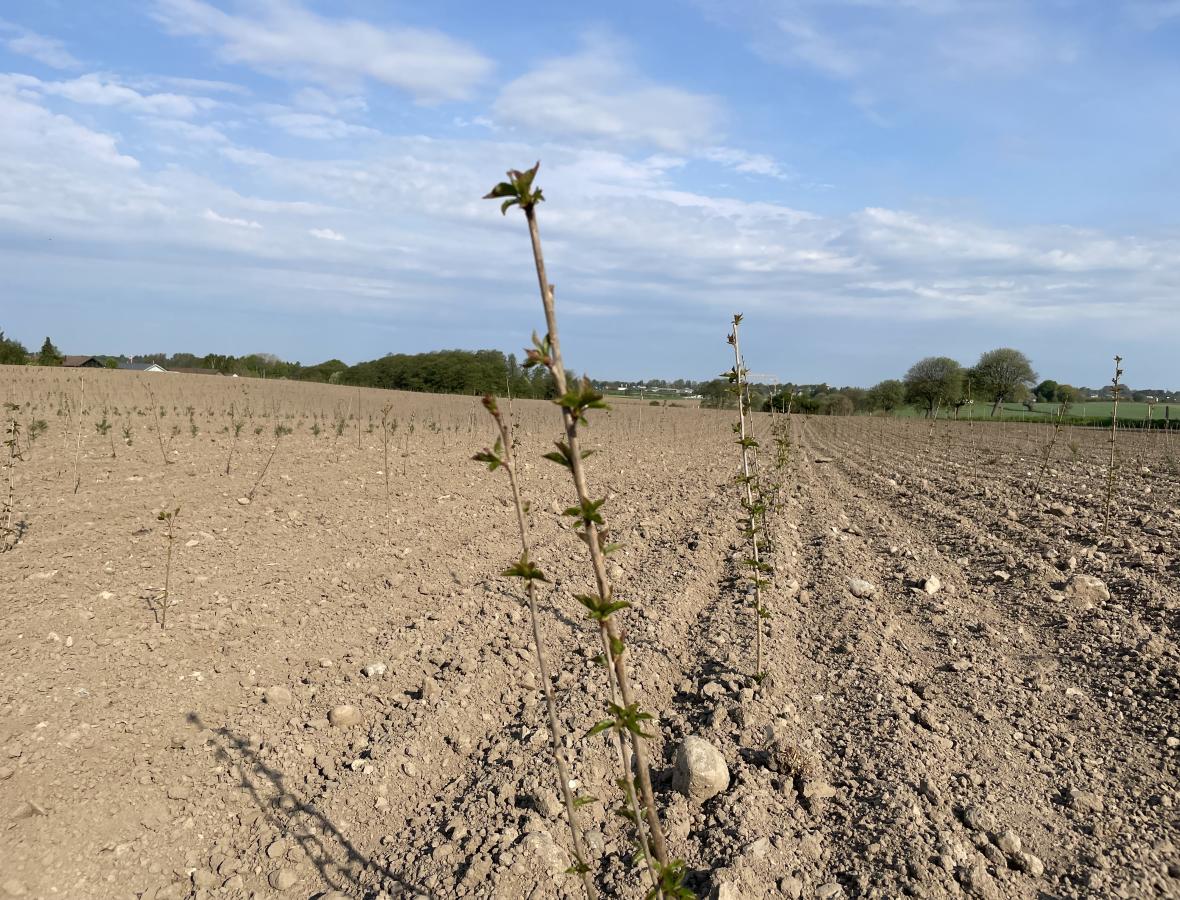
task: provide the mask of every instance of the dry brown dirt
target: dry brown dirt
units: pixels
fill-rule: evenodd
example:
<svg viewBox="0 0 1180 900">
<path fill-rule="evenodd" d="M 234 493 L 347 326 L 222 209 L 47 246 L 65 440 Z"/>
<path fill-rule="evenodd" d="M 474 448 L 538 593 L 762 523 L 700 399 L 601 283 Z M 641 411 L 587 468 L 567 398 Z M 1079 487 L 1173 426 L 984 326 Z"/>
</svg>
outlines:
<svg viewBox="0 0 1180 900">
<path fill-rule="evenodd" d="M 15 467 L 16 514 L 26 529 L 0 565 L 0 896 L 59 898 L 578 897 L 555 783 L 520 587 L 497 574 L 519 554 L 504 479 L 469 460 L 493 435 L 475 399 L 188 376 L 0 368 L 0 398 L 20 404 L 17 420 L 49 423 Z M 731 413 L 626 405 L 592 420 L 590 478 L 624 547 L 614 559 L 638 694 L 656 715 L 655 788 L 671 844 L 699 897 L 1180 897 L 1180 680 L 1176 639 L 1180 601 L 1180 485 L 1167 436 L 1124 433 L 1110 537 L 1102 535 L 1105 435 L 1082 431 L 1062 436 L 1038 498 L 1029 497 L 1048 429 L 998 425 L 794 417 L 782 505 L 775 517 L 767 680 L 751 680 L 751 611 L 737 577 L 742 551 Z M 564 471 L 540 458 L 560 426 L 552 404 L 514 403 L 537 561 L 554 581 L 544 596 L 544 630 L 579 789 L 601 799 L 584 810 L 588 842 L 602 896 L 643 897 L 614 799 L 612 755 L 604 737 L 579 737 L 605 714 L 595 639 L 574 597 L 591 584 L 583 548 L 557 513 L 572 500 Z M 689 734 L 709 740 L 726 758 L 730 787 L 699 805 L 672 790 L 674 751 Z M 167 546 L 157 512 L 179 507 L 166 630 L 158 624 Z M 386 493 L 380 422 L 385 403 L 396 420 Z M 251 504 L 241 504 L 271 454 L 275 423 L 290 426 Z M 227 477 L 231 409 L 245 424 Z M 342 703 L 356 707 L 357 724 L 331 725 L 328 712 Z M 164 409 L 161 449 L 147 388 Z M 79 490 L 72 491 L 80 421 Z M 1084 592 L 1080 574 L 1102 580 Z"/>
</svg>

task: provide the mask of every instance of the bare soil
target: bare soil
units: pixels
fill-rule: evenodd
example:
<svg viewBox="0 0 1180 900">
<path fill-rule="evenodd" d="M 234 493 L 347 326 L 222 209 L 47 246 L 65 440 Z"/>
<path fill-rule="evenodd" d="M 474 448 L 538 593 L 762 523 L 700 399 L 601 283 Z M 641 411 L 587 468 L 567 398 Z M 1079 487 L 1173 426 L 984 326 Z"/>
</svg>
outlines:
<svg viewBox="0 0 1180 900">
<path fill-rule="evenodd" d="M 505 480 L 469 460 L 493 435 L 476 399 L 186 376 L 0 368 L 0 398 L 21 404 L 18 420 L 49 422 L 15 469 L 16 513 L 26 529 L 0 565 L 0 896 L 87 898 L 577 897 L 545 723 L 521 589 L 499 573 L 519 556 Z M 1041 426 L 791 417 L 792 446 L 774 538 L 766 680 L 752 680 L 752 613 L 737 577 L 743 555 L 730 413 L 624 404 L 589 427 L 591 482 L 624 549 L 613 558 L 639 697 L 656 716 L 655 785 L 673 853 L 686 860 L 699 897 L 1180 897 L 1180 652 L 1180 484 L 1167 435 L 1123 433 L 1110 534 L 1103 534 L 1107 434 L 1081 430 L 1061 436 L 1037 498 L 1030 495 L 1051 430 Z M 580 737 L 606 714 L 595 636 L 574 597 L 591 585 L 583 547 L 558 513 L 572 501 L 565 471 L 541 459 L 559 430 L 551 403 L 514 402 L 537 562 L 550 576 L 543 625 L 579 790 L 601 799 L 584 809 L 588 843 L 602 896 L 643 897 L 645 887 L 616 806 L 612 752 L 604 737 Z M 728 789 L 699 806 L 672 790 L 674 751 L 688 734 L 713 743 L 732 775 Z M 179 507 L 166 630 L 159 625 L 167 546 L 157 512 Z M 380 418 L 386 403 L 398 425 L 390 441 L 388 497 Z M 275 424 L 289 426 L 251 503 L 242 504 L 273 450 Z M 1101 578 L 1109 597 L 1071 590 L 1076 575 Z M 232 408 L 243 427 L 227 477 Z M 332 725 L 329 710 L 355 706 L 357 724 Z M 80 489 L 73 493 L 77 423 L 81 422 Z M 147 388 L 164 408 L 160 446 Z M 78 377 L 86 378 L 85 406 L 77 413 Z"/>
</svg>

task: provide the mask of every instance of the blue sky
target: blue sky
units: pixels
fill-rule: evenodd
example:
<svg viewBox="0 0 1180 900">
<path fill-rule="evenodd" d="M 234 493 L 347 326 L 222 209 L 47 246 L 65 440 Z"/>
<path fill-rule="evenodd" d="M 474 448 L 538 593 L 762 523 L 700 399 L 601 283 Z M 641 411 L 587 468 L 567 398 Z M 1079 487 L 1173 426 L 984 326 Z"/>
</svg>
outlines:
<svg viewBox="0 0 1180 900">
<path fill-rule="evenodd" d="M 65 352 L 270 352 L 307 363 L 458 346 L 520 349 L 541 320 L 523 221 L 478 198 L 508 169 L 542 159 L 542 227 L 570 364 L 606 377 L 710 377 L 726 366 L 724 334 L 733 311 L 746 314 L 743 342 L 751 368 L 788 380 L 867 384 L 900 374 L 920 355 L 951 354 L 965 363 L 1001 344 L 1025 349 L 1043 376 L 1099 386 L 1119 351 L 1132 386 L 1180 386 L 1173 360 L 1180 319 L 1180 0 L 713 0 L 579 4 L 277 0 L 0 1 L 0 328 L 34 346 L 49 332 Z"/>
</svg>

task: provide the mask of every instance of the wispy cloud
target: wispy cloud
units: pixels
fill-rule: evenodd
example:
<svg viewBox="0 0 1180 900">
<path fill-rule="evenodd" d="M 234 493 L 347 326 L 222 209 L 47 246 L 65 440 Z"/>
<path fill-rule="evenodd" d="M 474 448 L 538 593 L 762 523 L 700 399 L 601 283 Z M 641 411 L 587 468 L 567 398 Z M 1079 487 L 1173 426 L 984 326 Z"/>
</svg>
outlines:
<svg viewBox="0 0 1180 900">
<path fill-rule="evenodd" d="M 207 221 L 240 228 L 259 230 L 263 227 L 259 222 L 231 216 L 224 216 L 210 209 L 206 209 L 203 214 L 203 218 Z"/>
<path fill-rule="evenodd" d="M 110 107 L 121 107 L 136 113 L 183 118 L 187 118 L 216 107 L 216 102 L 208 98 L 171 93 L 144 94 L 103 74 L 93 73 L 65 81 L 48 81 L 24 74 L 0 76 L 11 84 L 22 89 L 59 97 L 81 104 Z"/>
<path fill-rule="evenodd" d="M 31 58 L 52 68 L 69 69 L 81 67 L 81 63 L 66 47 L 62 41 L 35 32 L 10 22 L 0 19 L 0 42 L 11 52 Z"/>
<path fill-rule="evenodd" d="M 401 89 L 423 103 L 464 99 L 492 72 L 492 62 L 476 49 L 437 30 L 390 24 L 379 26 L 364 21 L 321 17 L 293 0 L 268 0 L 250 5 L 250 13 L 231 14 L 201 0 L 155 0 L 154 15 L 173 34 L 203 36 L 215 41 L 222 58 L 286 77 L 348 89 L 368 80 Z"/>
<path fill-rule="evenodd" d="M 341 242 L 345 241 L 345 237 L 340 233 L 329 228 L 317 228 L 309 230 L 309 234 L 314 237 L 321 240 L 336 242 Z"/>
<path fill-rule="evenodd" d="M 724 123 L 723 105 L 715 98 L 654 82 L 645 77 L 619 48 L 619 41 L 600 33 L 589 34 L 579 54 L 547 60 L 505 86 L 492 106 L 496 117 L 502 123 L 536 133 L 560 137 L 607 141 L 616 144 L 653 146 L 670 152 L 684 152 L 698 145 L 713 143 Z"/>
<path fill-rule="evenodd" d="M 376 135 L 377 131 L 366 126 L 356 125 L 334 117 L 308 112 L 287 111 L 270 114 L 267 119 L 271 124 L 295 136 L 313 140 L 337 140 Z"/>
</svg>

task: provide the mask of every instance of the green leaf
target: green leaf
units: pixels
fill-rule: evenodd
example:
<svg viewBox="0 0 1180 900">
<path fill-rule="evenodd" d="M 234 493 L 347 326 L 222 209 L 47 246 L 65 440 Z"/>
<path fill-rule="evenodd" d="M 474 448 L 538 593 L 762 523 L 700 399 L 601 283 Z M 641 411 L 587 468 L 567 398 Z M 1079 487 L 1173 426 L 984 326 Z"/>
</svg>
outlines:
<svg viewBox="0 0 1180 900">
<path fill-rule="evenodd" d="M 502 441 L 498 438 L 495 443 L 494 448 L 490 450 L 486 448 L 472 456 L 473 460 L 487 465 L 489 471 L 493 471 L 504 464 L 501 454 L 503 450 Z"/>
<path fill-rule="evenodd" d="M 686 869 L 684 861 L 679 859 L 673 859 L 664 867 L 657 860 L 652 863 L 657 876 L 656 883 L 645 895 L 645 900 L 655 900 L 655 898 L 664 898 L 664 900 L 696 900 L 696 895 L 683 884 L 686 876 Z"/>
<path fill-rule="evenodd" d="M 588 379 L 584 378 L 577 387 L 568 389 L 566 394 L 552 401 L 564 409 L 577 421 L 585 424 L 585 411 L 592 409 L 609 409 L 608 405 L 603 401 L 603 395 L 592 388 Z"/>
<path fill-rule="evenodd" d="M 580 518 L 583 524 L 587 525 L 592 522 L 597 525 L 604 525 L 599 509 L 605 502 L 606 498 L 597 501 L 587 500 L 580 502 L 578 506 L 569 507 L 563 511 L 563 515 L 575 518 Z"/>
<path fill-rule="evenodd" d="M 501 573 L 504 577 L 517 577 L 529 581 L 535 580 L 547 582 L 548 580 L 541 570 L 531 563 L 526 552 L 518 562 L 508 569 Z"/>
<path fill-rule="evenodd" d="M 580 808 L 589 804 L 596 802 L 598 798 L 590 795 L 581 795 L 574 798 L 572 802 L 575 809 Z"/>
<path fill-rule="evenodd" d="M 551 349 L 551 344 L 548 333 L 542 341 L 534 330 L 532 337 L 533 349 L 526 349 L 526 357 L 522 365 L 526 369 L 538 365 L 542 365 L 552 368 Z"/>
<path fill-rule="evenodd" d="M 507 182 L 500 182 L 487 194 L 482 199 L 496 199 L 504 197 L 515 197 L 517 193 L 515 186 Z"/>
<path fill-rule="evenodd" d="M 577 595 L 576 599 L 588 610 L 587 618 L 598 622 L 605 623 L 613 613 L 622 609 L 629 608 L 632 604 L 621 601 L 607 601 L 597 595 Z"/>
<path fill-rule="evenodd" d="M 572 453 L 568 445 L 565 442 L 559 441 L 554 443 L 558 449 L 554 451 L 544 454 L 543 458 L 547 459 L 572 470 Z M 581 454 L 581 458 L 585 458 L 593 451 L 586 451 Z"/>
<path fill-rule="evenodd" d="M 614 720 L 603 720 L 595 725 L 586 733 L 585 737 L 587 738 L 595 736 L 615 726 Z"/>
<path fill-rule="evenodd" d="M 626 820 L 634 825 L 637 824 L 634 812 L 625 805 L 621 805 L 613 810 L 614 814 Z M 633 858 L 633 860 L 633 866 L 635 863 Z"/>
</svg>

